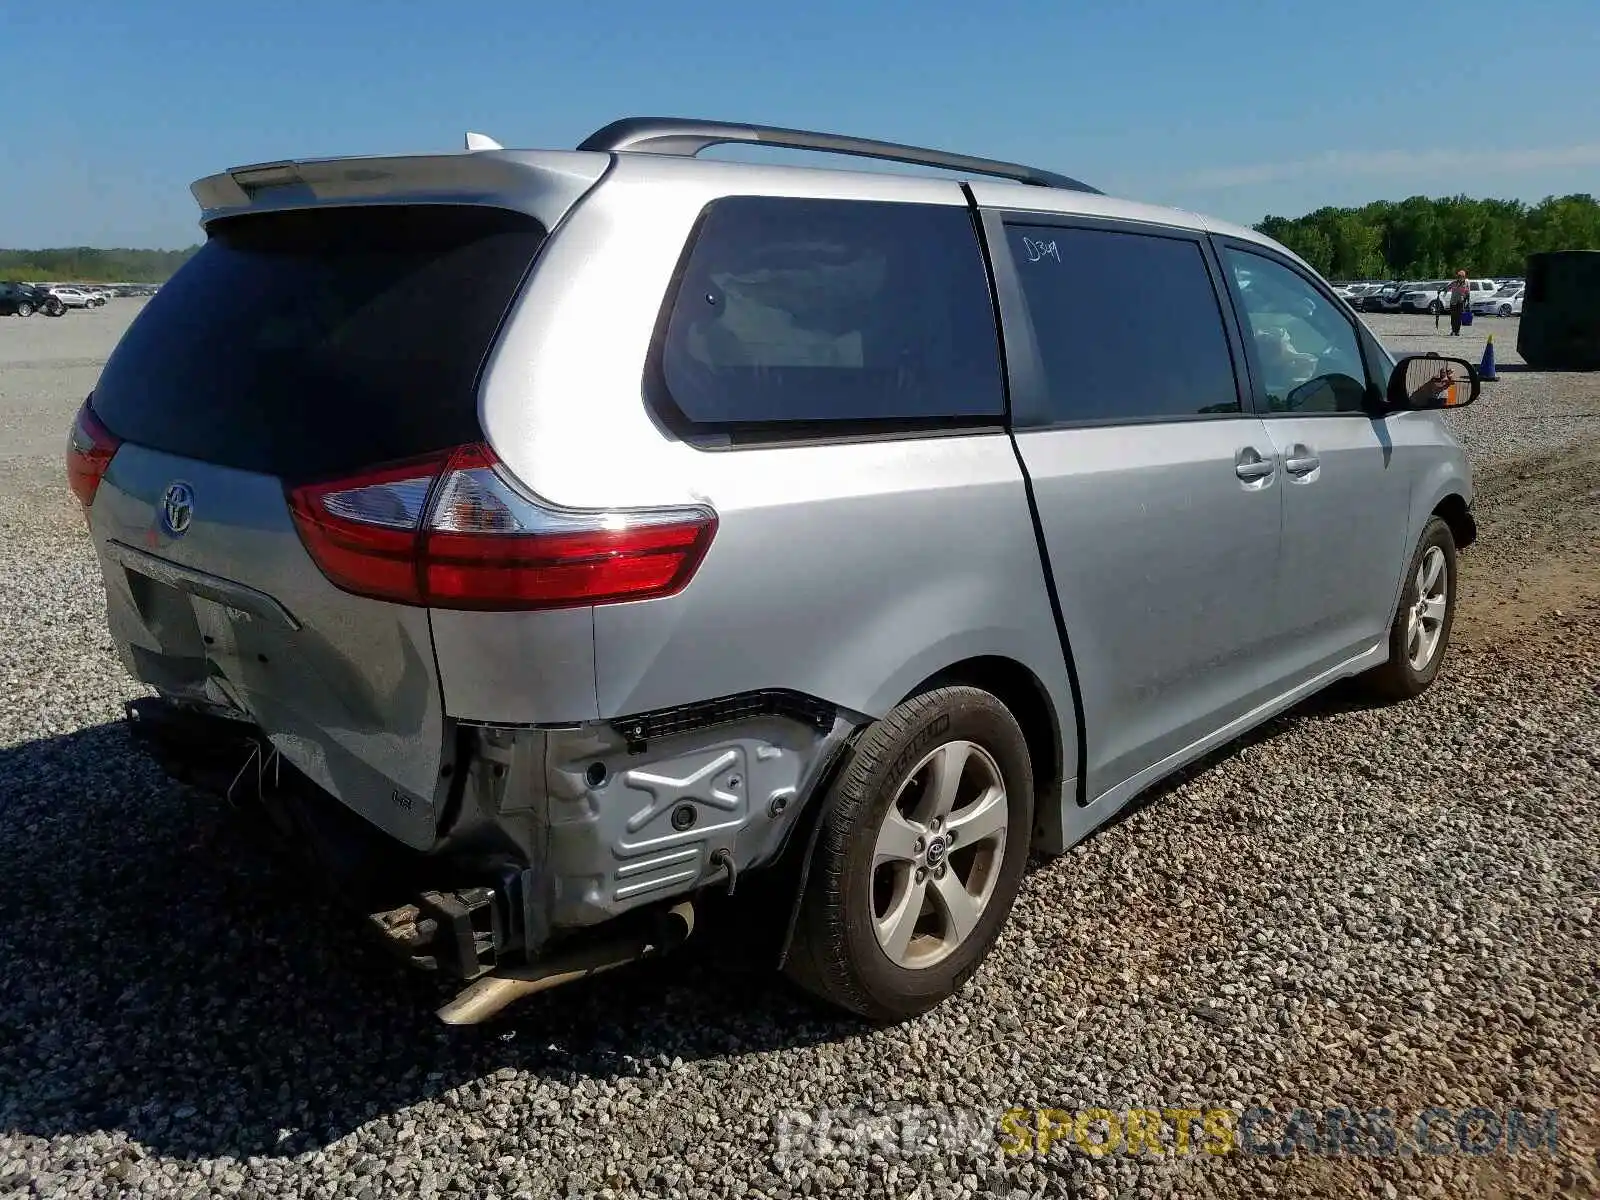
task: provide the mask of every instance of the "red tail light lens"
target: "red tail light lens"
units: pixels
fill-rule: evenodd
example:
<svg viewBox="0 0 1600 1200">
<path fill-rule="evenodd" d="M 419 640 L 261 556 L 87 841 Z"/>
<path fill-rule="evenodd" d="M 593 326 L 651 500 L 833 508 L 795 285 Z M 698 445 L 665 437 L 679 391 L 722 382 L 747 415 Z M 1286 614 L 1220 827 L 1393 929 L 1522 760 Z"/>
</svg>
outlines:
<svg viewBox="0 0 1600 1200">
<path fill-rule="evenodd" d="M 91 506 L 101 480 L 122 441 L 105 429 L 93 412 L 90 402 L 86 399 L 78 411 L 68 439 L 67 474 L 70 487 L 86 511 Z"/>
<path fill-rule="evenodd" d="M 437 457 L 383 467 L 352 479 L 291 489 L 288 500 L 302 540 L 324 574 L 338 587 L 357 594 L 412 604 L 425 604 L 420 587 L 417 557 L 420 530 L 430 492 L 446 459 Z"/>
<path fill-rule="evenodd" d="M 702 560 L 716 529 L 715 513 L 700 507 L 620 512 L 562 510 L 536 500 L 509 479 L 488 446 L 471 445 L 434 459 L 399 464 L 350 479 L 292 489 L 288 498 L 303 541 L 325 576 L 345 590 L 382 599 L 441 608 L 499 610 L 555 608 L 657 598 L 681 591 Z"/>
</svg>

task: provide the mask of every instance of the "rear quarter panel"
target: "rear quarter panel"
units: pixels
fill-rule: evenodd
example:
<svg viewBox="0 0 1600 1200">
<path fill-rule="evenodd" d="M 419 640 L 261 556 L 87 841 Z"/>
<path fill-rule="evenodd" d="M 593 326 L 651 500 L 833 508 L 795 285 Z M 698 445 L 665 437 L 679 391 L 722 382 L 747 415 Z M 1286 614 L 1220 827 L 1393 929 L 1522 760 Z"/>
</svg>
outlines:
<svg viewBox="0 0 1600 1200">
<path fill-rule="evenodd" d="M 606 718 L 762 688 L 795 688 L 867 717 L 883 714 L 923 679 L 966 657 L 1001 654 L 1032 669 L 1055 705 L 1069 765 L 1075 761 L 1070 687 L 1052 616 L 1022 476 L 1010 438 L 1002 431 L 841 443 L 705 450 L 674 439 L 650 414 L 644 393 L 651 339 L 683 250 L 703 206 L 723 194 L 870 198 L 964 205 L 955 182 L 624 156 L 611 173 L 570 215 L 550 243 L 488 368 L 480 411 L 485 432 L 501 458 L 534 492 L 559 505 L 604 508 L 710 502 L 720 523 L 709 555 L 689 587 L 677 597 L 594 609 L 594 676 L 599 716 Z"/>
</svg>

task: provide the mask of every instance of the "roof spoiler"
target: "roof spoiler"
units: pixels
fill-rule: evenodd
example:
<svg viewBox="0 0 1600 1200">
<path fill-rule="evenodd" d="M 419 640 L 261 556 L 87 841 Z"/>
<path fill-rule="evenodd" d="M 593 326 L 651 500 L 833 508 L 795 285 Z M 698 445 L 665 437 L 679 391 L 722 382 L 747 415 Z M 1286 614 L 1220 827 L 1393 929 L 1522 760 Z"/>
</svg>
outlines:
<svg viewBox="0 0 1600 1200">
<path fill-rule="evenodd" d="M 605 173 L 609 163 L 605 156 L 564 151 L 521 151 L 497 149 L 476 141 L 471 151 L 428 155 L 381 156 L 277 161 L 240 166 L 198 180 L 190 186 L 205 223 L 240 213 L 341 204 L 406 203 L 486 204 L 527 210 L 549 226 Z"/>
</svg>

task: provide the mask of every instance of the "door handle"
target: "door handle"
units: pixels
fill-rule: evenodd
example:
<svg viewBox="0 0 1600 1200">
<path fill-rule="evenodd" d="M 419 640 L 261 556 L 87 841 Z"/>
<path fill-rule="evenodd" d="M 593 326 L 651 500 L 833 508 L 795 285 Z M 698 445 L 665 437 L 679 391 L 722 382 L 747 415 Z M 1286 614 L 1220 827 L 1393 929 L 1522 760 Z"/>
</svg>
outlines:
<svg viewBox="0 0 1600 1200">
<path fill-rule="evenodd" d="M 1304 476 L 1316 470 L 1320 465 L 1320 458 L 1307 447 L 1300 443 L 1291 448 L 1284 460 L 1284 465 L 1287 472 L 1295 476 Z"/>
<path fill-rule="evenodd" d="M 1270 477 L 1276 471 L 1273 459 L 1260 457 L 1253 449 L 1246 449 L 1236 458 L 1235 471 L 1238 478 L 1243 481 L 1255 481 Z"/>
</svg>

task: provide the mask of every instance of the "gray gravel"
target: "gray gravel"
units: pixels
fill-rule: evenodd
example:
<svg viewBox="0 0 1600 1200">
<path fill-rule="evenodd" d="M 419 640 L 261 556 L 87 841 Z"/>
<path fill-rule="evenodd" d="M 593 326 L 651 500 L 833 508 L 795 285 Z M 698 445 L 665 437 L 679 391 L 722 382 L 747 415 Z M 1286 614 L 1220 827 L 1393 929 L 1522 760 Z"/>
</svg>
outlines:
<svg viewBox="0 0 1600 1200">
<path fill-rule="evenodd" d="M 764 972 L 741 968 L 715 936 L 680 957 L 549 995 L 500 1028 L 452 1033 L 431 1020 L 437 989 L 377 958 L 216 804 L 170 785 L 130 749 L 115 722 L 132 688 L 111 653 L 81 521 L 58 479 L 61 431 L 135 302 L 115 301 L 101 313 L 0 321 L 0 602 L 9 635 L 0 646 L 0 879 L 8 889 L 0 929 L 0 1196 L 762 1195 L 1439 1196 L 1594 1194 L 1600 1174 L 1600 953 L 1600 441 L 1573 442 L 1598 424 L 1600 377 L 1510 373 L 1456 422 L 1483 468 L 1483 540 L 1469 555 L 1458 645 L 1437 687 L 1403 709 L 1365 710 L 1340 693 L 1309 704 L 1159 791 L 1088 844 L 1032 872 L 1002 944 L 963 996 L 909 1026 L 876 1032 L 817 1013 Z M 1558 1156 L 1093 1158 L 1077 1151 L 1007 1158 L 992 1141 L 993 1115 L 1008 1107 L 1248 1107 L 1560 1107 Z M 798 1132 L 824 1108 L 973 1122 L 925 1147 L 811 1150 Z M 1491 324 L 1501 365 L 1514 365 L 1514 322 L 1482 322 L 1452 347 L 1476 360 Z M 1396 350 L 1427 347 L 1430 318 L 1371 318 Z"/>
</svg>

